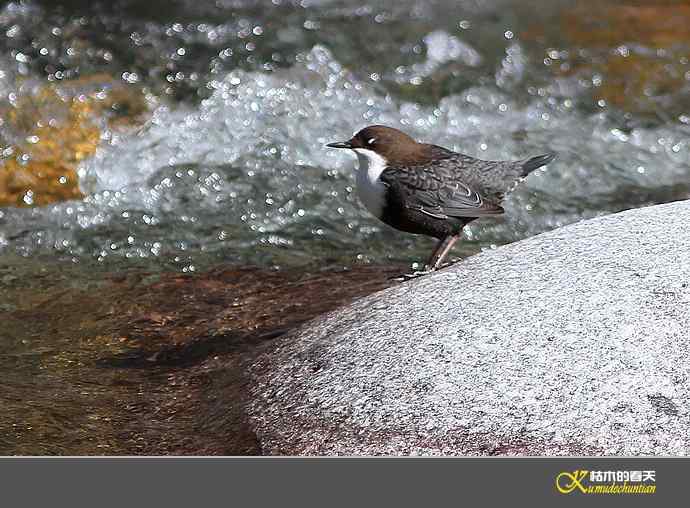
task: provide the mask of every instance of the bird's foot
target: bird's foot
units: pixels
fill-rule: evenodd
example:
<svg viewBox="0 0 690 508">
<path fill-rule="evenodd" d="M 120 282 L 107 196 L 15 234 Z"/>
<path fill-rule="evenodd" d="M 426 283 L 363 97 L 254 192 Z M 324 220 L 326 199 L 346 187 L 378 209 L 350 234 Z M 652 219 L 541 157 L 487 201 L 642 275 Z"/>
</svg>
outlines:
<svg viewBox="0 0 690 508">
<path fill-rule="evenodd" d="M 443 265 L 434 268 L 426 265 L 423 270 L 413 272 L 408 274 L 404 274 L 397 276 L 392 277 L 388 280 L 391 280 L 399 282 L 403 282 L 421 277 L 440 270 L 447 268 L 456 264 L 462 261 L 462 259 L 458 259 L 441 264 Z"/>
<path fill-rule="evenodd" d="M 439 270 L 447 268 L 461 262 L 463 260 L 461 259 L 454 259 L 454 260 L 443 263 L 438 269 Z"/>
<path fill-rule="evenodd" d="M 395 277 L 393 277 L 390 279 L 399 282 L 403 282 L 418 278 L 430 274 L 435 270 L 425 268 L 424 270 L 420 271 L 414 271 L 413 273 L 405 274 Z"/>
</svg>

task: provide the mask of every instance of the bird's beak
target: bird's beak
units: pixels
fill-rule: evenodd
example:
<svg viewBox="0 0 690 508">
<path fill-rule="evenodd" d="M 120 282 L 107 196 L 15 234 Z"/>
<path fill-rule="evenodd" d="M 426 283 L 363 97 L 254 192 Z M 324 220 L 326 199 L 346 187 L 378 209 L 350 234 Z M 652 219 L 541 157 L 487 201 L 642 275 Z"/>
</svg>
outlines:
<svg viewBox="0 0 690 508">
<path fill-rule="evenodd" d="M 331 148 L 346 149 L 350 149 L 353 147 L 351 142 L 348 140 L 349 141 L 339 142 L 335 142 L 327 144 L 326 146 Z"/>
</svg>

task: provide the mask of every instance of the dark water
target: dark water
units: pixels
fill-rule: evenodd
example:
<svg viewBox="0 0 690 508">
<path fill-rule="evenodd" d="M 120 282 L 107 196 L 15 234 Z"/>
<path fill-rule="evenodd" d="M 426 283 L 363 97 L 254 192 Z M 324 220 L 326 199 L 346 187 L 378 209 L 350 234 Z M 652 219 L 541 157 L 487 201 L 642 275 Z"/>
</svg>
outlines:
<svg viewBox="0 0 690 508">
<path fill-rule="evenodd" d="M 126 384 L 114 373 L 105 381 L 86 367 L 106 353 L 127 350 L 129 338 L 119 339 L 114 319 L 136 293 L 103 282 L 115 273 L 199 272 L 217 264 L 292 267 L 398 262 L 409 265 L 427 256 L 432 242 L 392 231 L 369 216 L 354 196 L 353 157 L 323 148 L 326 142 L 342 139 L 367 124 L 381 123 L 399 127 L 416 137 L 487 159 L 510 159 L 556 150 L 560 157 L 544 172 L 535 173 L 507 200 L 505 217 L 472 223 L 455 255 L 467 255 L 595 215 L 690 197 L 690 42 L 687 3 L 528 1 L 386 1 L 355 4 L 342 0 L 53 2 L 9 2 L 0 9 L 0 84 L 2 172 L 18 157 L 15 147 L 43 142 L 32 137 L 32 126 L 9 121 L 12 111 L 27 115 L 26 101 L 52 85 L 67 85 L 65 104 L 73 104 L 82 82 L 93 78 L 143 98 L 143 106 L 125 102 L 114 108 L 121 124 L 112 123 L 113 111 L 91 111 L 98 149 L 75 162 L 83 199 L 25 208 L 0 207 L 0 384 L 7 388 L 3 395 L 14 441 L 3 444 L 6 452 L 74 452 L 83 436 L 75 417 L 92 434 L 102 432 L 105 453 L 129 399 L 117 391 Z M 66 115 L 64 104 L 54 109 L 41 106 L 29 111 L 30 124 Z M 48 410 L 47 400 L 60 400 Z"/>
</svg>

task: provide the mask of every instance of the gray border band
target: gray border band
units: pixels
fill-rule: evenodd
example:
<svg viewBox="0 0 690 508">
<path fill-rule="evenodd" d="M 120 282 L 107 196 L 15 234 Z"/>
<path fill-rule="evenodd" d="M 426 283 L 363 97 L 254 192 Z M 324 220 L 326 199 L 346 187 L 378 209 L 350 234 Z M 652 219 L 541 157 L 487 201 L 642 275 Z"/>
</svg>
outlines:
<svg viewBox="0 0 690 508">
<path fill-rule="evenodd" d="M 0 474 L 4 506 L 179 506 L 365 506 L 678 506 L 687 503 L 686 478 L 690 468 L 690 459 L 628 458 L 569 458 L 562 458 L 253 458 L 0 458 Z M 579 470 L 655 470 L 657 490 L 654 494 L 608 494 L 588 495 L 577 492 L 562 494 L 555 489 L 555 478 L 559 472 Z"/>
</svg>

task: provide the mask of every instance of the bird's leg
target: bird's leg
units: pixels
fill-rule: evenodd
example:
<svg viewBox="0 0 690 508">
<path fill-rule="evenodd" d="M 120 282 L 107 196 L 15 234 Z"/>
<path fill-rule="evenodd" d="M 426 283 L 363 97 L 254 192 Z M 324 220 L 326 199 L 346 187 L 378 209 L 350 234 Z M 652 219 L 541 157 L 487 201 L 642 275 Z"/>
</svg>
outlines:
<svg viewBox="0 0 690 508">
<path fill-rule="evenodd" d="M 453 246 L 459 239 L 461 235 L 449 235 L 439 242 L 437 246 L 432 253 L 425 267 L 425 271 L 435 271 L 441 267 L 444 259 L 447 255 Z"/>
<path fill-rule="evenodd" d="M 461 235 L 449 235 L 438 243 L 427 263 L 422 271 L 416 271 L 411 274 L 405 274 L 393 280 L 404 281 L 409 280 L 428 274 L 440 268 L 442 265 L 444 259 L 453 246 L 459 239 Z"/>
</svg>

